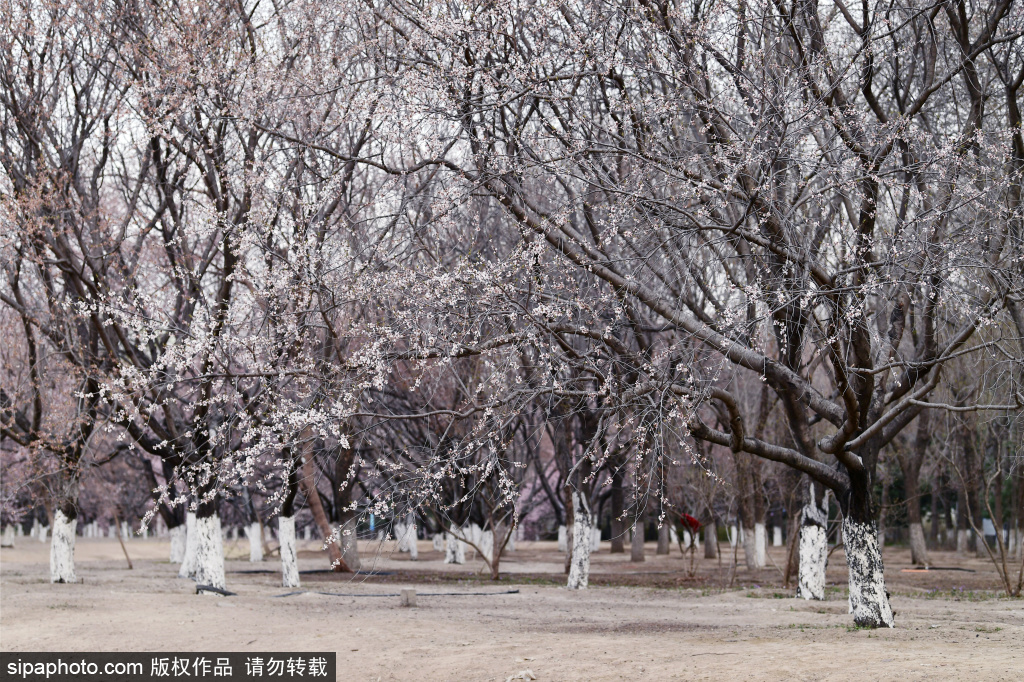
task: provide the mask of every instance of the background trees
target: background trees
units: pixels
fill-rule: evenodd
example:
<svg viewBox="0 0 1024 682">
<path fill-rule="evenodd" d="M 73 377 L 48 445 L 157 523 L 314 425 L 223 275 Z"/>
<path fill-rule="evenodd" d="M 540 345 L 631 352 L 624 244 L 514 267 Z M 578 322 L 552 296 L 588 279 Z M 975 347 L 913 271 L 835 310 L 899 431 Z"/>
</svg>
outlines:
<svg viewBox="0 0 1024 682">
<path fill-rule="evenodd" d="M 35 453 L 51 452 L 69 472 L 102 426 L 150 465 L 162 511 L 187 502 L 213 530 L 220 498 L 244 491 L 288 501 L 297 484 L 312 504 L 340 568 L 356 508 L 395 519 L 413 510 L 437 526 L 476 519 L 498 536 L 520 518 L 508 511 L 537 495 L 566 526 L 584 528 L 607 495 L 616 539 L 649 509 L 675 522 L 669 472 L 680 465 L 729 476 L 752 567 L 760 564 L 772 498 L 795 519 L 799 489 L 810 534 L 831 490 L 841 509 L 855 621 L 891 626 L 875 523 L 891 487 L 878 468 L 891 456 L 898 462 L 917 561 L 926 561 L 920 501 L 922 471 L 947 477 L 928 503 L 934 519 L 944 490 L 957 489 L 960 525 L 990 497 L 1021 522 L 1017 449 L 1021 400 L 1021 177 L 1024 167 L 1018 96 L 1024 75 L 1019 2 L 862 5 L 766 2 L 364 3 L 356 7 L 211 2 L 189 5 L 79 3 L 69 8 L 9 0 L 3 49 L 4 325 L 20 336 L 3 397 L 3 438 Z M 51 349 L 79 384 L 72 437 L 43 437 L 44 379 Z M 958 436 L 960 469 L 935 454 L 936 423 Z M 724 512 L 704 490 L 694 513 L 710 523 Z M 976 444 L 965 418 L 991 425 L 992 439 Z M 575 576 L 585 575 L 584 545 L 574 543 Z M 985 492 L 993 475 L 1015 502 Z"/>
</svg>

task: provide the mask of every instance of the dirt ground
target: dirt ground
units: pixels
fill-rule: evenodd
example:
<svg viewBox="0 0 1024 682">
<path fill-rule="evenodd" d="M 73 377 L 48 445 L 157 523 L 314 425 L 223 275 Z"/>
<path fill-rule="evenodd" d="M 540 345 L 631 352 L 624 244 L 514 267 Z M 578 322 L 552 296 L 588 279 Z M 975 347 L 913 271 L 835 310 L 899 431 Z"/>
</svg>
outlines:
<svg viewBox="0 0 1024 682">
<path fill-rule="evenodd" d="M 990 680 L 1021 680 L 1024 675 L 1024 601 L 999 598 L 997 576 L 988 561 L 935 552 L 933 564 L 945 570 L 911 574 L 908 551 L 886 548 L 886 579 L 899 627 L 890 631 L 857 630 L 847 613 L 845 563 L 841 550 L 830 557 L 828 601 L 812 603 L 794 599 L 777 568 L 729 571 L 729 561 L 697 561 L 692 570 L 676 547 L 668 557 L 656 557 L 650 544 L 645 563 L 630 563 L 627 555 L 610 555 L 607 542 L 594 557 L 591 589 L 571 593 L 563 588 L 562 557 L 553 543 L 524 543 L 502 563 L 504 579 L 490 582 L 478 560 L 459 567 L 445 566 L 428 542 L 421 542 L 418 563 L 373 544 L 360 547 L 364 568 L 376 574 L 342 575 L 322 571 L 327 562 L 312 543 L 301 543 L 302 592 L 284 596 L 277 560 L 249 564 L 247 545 L 228 543 L 227 584 L 238 596 L 196 596 L 191 582 L 177 579 L 165 540 L 132 540 L 127 546 L 135 567 L 129 571 L 116 539 L 79 539 L 75 548 L 80 585 L 51 585 L 48 581 L 48 544 L 20 537 L 15 548 L 0 549 L 0 648 L 4 651 L 337 651 L 338 680 L 506 680 L 528 670 L 539 680 Z M 402 608 L 396 594 L 401 586 L 417 589 L 418 607 Z M 772 563 L 784 563 L 784 548 L 771 548 Z"/>
</svg>

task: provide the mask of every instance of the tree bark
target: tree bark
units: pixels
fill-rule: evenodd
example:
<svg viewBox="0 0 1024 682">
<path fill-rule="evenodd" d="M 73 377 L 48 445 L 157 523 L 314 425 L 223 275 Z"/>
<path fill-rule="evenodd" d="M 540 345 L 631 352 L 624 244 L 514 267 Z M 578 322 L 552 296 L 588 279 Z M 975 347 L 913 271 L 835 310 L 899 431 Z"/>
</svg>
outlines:
<svg viewBox="0 0 1024 682">
<path fill-rule="evenodd" d="M 665 518 L 658 530 L 658 540 L 656 552 L 656 555 L 668 555 L 670 546 L 669 529 L 670 518 Z"/>
<path fill-rule="evenodd" d="M 850 470 L 850 489 L 846 495 L 845 504 L 841 504 L 843 513 L 843 539 L 849 572 L 849 608 L 857 625 L 863 627 L 894 627 L 894 620 L 884 582 L 884 573 L 881 551 L 878 541 L 878 529 L 873 517 L 870 481 L 867 470 Z M 871 453 L 862 453 L 862 461 L 870 461 L 874 458 Z"/>
<path fill-rule="evenodd" d="M 621 463 L 617 463 L 612 470 L 611 477 L 611 545 L 610 554 L 624 553 L 624 539 L 626 532 L 626 525 L 623 518 L 625 509 L 624 504 L 624 477 Z"/>
<path fill-rule="evenodd" d="M 51 583 L 75 583 L 76 579 L 74 558 L 75 534 L 77 522 L 77 517 L 72 508 L 70 516 L 66 514 L 64 508 L 58 507 L 54 514 L 52 530 L 50 554 L 50 563 Z"/>
<path fill-rule="evenodd" d="M 808 482 L 808 492 L 806 501 L 801 513 L 799 543 L 799 567 L 797 597 L 809 600 L 824 600 L 828 550 L 826 533 L 828 517 L 828 491 L 819 492 L 817 486 L 812 482 Z"/>
<path fill-rule="evenodd" d="M 572 545 L 571 555 L 572 559 L 567 584 L 568 589 L 586 589 L 589 578 L 591 539 L 591 533 L 592 527 L 588 496 L 580 491 L 572 490 L 573 522 Z"/>
<path fill-rule="evenodd" d="M 278 537 L 280 544 L 280 554 L 282 566 L 282 587 L 291 588 L 300 587 L 300 579 L 297 561 L 295 525 L 295 517 L 290 515 L 286 516 L 282 513 L 279 517 L 278 526 Z"/>
<path fill-rule="evenodd" d="M 195 536 L 193 564 L 193 578 L 197 584 L 222 589 L 226 589 L 222 536 L 220 518 L 217 512 L 217 497 L 201 503 L 196 510 L 195 521 Z"/>
<path fill-rule="evenodd" d="M 195 563 L 197 536 L 196 533 L 196 514 L 192 511 L 186 511 L 186 527 L 184 556 L 179 569 L 178 578 L 191 579 L 195 577 Z"/>
<path fill-rule="evenodd" d="M 334 534 L 325 512 L 316 486 L 314 468 L 312 459 L 311 446 L 306 444 L 307 451 L 301 458 L 301 476 L 299 482 L 306 499 L 315 522 L 325 542 L 332 568 L 336 572 L 352 572 L 351 568 L 345 561 L 337 538 Z"/>
<path fill-rule="evenodd" d="M 718 548 L 717 525 L 716 521 L 713 517 L 704 527 L 704 534 L 705 542 L 704 557 L 707 559 L 718 559 Z"/>
<path fill-rule="evenodd" d="M 300 587 L 300 578 L 297 562 L 295 516 L 294 502 L 298 491 L 298 473 L 296 469 L 297 462 L 292 461 L 287 479 L 287 488 L 286 495 L 283 501 L 278 522 L 278 536 L 280 547 L 279 551 L 282 567 L 282 586 L 288 588 Z"/>
<path fill-rule="evenodd" d="M 898 451 L 897 458 L 903 474 L 905 487 L 912 563 L 916 565 L 928 565 L 927 546 L 922 521 L 920 486 L 920 472 L 931 438 L 930 410 L 925 410 L 917 417 L 918 423 L 913 446 L 909 452 Z"/>
<path fill-rule="evenodd" d="M 843 522 L 843 538 L 849 570 L 849 608 L 854 617 L 854 622 L 860 627 L 894 627 L 894 620 L 884 583 L 884 572 L 876 525 L 869 521 L 857 520 L 846 515 Z"/>
</svg>

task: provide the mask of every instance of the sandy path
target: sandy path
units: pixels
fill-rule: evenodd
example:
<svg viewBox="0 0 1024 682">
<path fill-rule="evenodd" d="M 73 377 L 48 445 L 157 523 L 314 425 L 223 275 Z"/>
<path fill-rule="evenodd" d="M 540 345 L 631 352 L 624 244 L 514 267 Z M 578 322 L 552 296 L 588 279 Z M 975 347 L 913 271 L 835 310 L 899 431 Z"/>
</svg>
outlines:
<svg viewBox="0 0 1024 682">
<path fill-rule="evenodd" d="M 541 680 L 595 680 L 792 679 L 809 680 L 916 679 L 1019 680 L 1024 669 L 1024 602 L 999 599 L 960 601 L 894 595 L 899 628 L 893 631 L 850 631 L 844 595 L 820 604 L 773 597 L 773 588 L 719 591 L 633 587 L 600 587 L 572 594 L 558 587 L 519 585 L 519 594 L 478 597 L 419 597 L 419 608 L 401 608 L 397 598 L 339 597 L 308 593 L 283 598 L 275 561 L 264 562 L 267 573 L 242 573 L 257 568 L 246 561 L 228 561 L 228 583 L 238 597 L 195 596 L 191 582 L 176 579 L 176 568 L 163 561 L 167 544 L 154 541 L 129 542 L 136 570 L 127 570 L 116 542 L 92 540 L 78 544 L 80 585 L 51 585 L 47 582 L 46 545 L 25 541 L 0 553 L 0 646 L 4 650 L 153 650 L 202 651 L 337 650 L 339 680 L 502 680 L 528 667 Z M 399 584 L 347 579 L 314 582 L 310 575 L 306 590 L 367 594 L 398 591 Z M 516 585 L 481 582 L 470 585 L 418 584 L 418 592 L 500 591 Z M 558 567 L 557 556 L 539 553 L 520 562 L 523 568 Z M 618 561 L 619 567 L 655 571 L 670 565 L 651 561 L 640 567 Z M 321 567 L 321 559 L 301 559 L 303 570 Z M 381 558 L 382 568 L 404 564 L 399 558 Z M 612 571 L 617 558 L 605 556 L 601 570 Z M 425 570 L 441 570 L 435 559 L 419 562 Z"/>
</svg>

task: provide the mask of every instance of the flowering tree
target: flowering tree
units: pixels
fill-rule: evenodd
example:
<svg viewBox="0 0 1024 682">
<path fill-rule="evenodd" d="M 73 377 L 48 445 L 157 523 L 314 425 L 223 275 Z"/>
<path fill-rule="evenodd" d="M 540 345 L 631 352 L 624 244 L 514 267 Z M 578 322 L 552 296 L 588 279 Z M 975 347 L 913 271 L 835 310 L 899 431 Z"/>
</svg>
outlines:
<svg viewBox="0 0 1024 682">
<path fill-rule="evenodd" d="M 924 411 L 1019 410 L 1024 317 L 1021 311 L 1024 146 L 1018 100 L 1024 72 L 1021 4 L 1003 0 L 902 5 L 764 1 L 368 2 L 353 6 L 203 2 L 182 9 L 142 2 L 121 8 L 83 0 L 69 12 L 11 1 L 2 59 L 5 266 L 32 252 L 37 275 L 6 283 L 2 299 L 34 339 L 57 328 L 16 296 L 25 287 L 71 335 L 60 340 L 83 383 L 86 424 L 101 419 L 169 469 L 157 486 L 167 508 L 187 500 L 201 521 L 202 556 L 218 556 L 217 497 L 275 475 L 286 513 L 301 487 L 325 535 L 334 536 L 316 486 L 318 460 L 340 493 L 362 483 L 374 512 L 393 516 L 423 504 L 455 511 L 476 490 L 493 511 L 513 508 L 527 480 L 519 475 L 544 431 L 565 491 L 557 491 L 535 461 L 536 482 L 576 530 L 570 581 L 584 585 L 591 507 L 603 479 L 612 487 L 616 521 L 622 521 L 625 474 L 635 480 L 635 515 L 653 498 L 664 517 L 667 463 L 688 457 L 703 468 L 708 447 L 731 450 L 744 501 L 759 489 L 760 459 L 776 462 L 805 476 L 800 593 L 823 596 L 825 500 L 833 493 L 841 506 L 854 621 L 865 626 L 893 626 L 875 530 L 879 457 Z M 983 358 L 1011 378 L 960 402 L 941 402 L 949 366 Z M 5 438 L 23 433 L 32 389 L 3 399 Z M 764 511 L 754 504 L 740 513 L 755 530 L 751 564 Z M 223 586 L 213 558 L 200 580 Z M 331 507 L 355 511 L 343 494 Z"/>
</svg>

